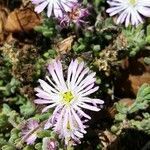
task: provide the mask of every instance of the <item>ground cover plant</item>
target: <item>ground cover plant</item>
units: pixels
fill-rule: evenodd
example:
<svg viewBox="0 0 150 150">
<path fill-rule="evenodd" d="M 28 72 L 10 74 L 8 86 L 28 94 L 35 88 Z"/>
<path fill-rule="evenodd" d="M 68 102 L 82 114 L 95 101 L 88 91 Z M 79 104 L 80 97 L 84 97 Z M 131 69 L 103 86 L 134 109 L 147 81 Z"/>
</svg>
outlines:
<svg viewBox="0 0 150 150">
<path fill-rule="evenodd" d="M 5 150 L 150 150 L 150 44 L 150 0 L 49 0 L 0 0 L 0 149 Z"/>
</svg>

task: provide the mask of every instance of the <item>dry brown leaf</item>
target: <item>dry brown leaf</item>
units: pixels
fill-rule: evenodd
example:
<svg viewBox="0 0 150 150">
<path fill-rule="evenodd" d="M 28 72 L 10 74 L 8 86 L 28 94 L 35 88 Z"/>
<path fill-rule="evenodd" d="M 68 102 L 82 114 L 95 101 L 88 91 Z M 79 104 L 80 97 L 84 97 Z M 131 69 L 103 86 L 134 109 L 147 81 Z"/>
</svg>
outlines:
<svg viewBox="0 0 150 150">
<path fill-rule="evenodd" d="M 32 30 L 33 28 L 41 23 L 41 19 L 40 18 L 32 9 L 28 8 L 23 8 L 25 9 L 17 9 L 10 13 L 7 19 L 5 27 L 5 30 L 11 32 L 22 32 Z"/>
<path fill-rule="evenodd" d="M 147 83 L 149 83 L 150 85 L 150 66 L 145 64 L 144 61 L 144 57 L 147 56 L 148 56 L 149 52 L 145 51 L 143 51 L 137 58 L 131 59 L 125 59 L 121 65 L 123 70 L 122 71 L 122 76 L 119 78 L 117 80 L 115 84 L 115 90 L 117 94 L 118 97 L 135 97 L 138 91 L 142 84 Z"/>
<path fill-rule="evenodd" d="M 71 50 L 73 41 L 75 37 L 74 35 L 68 37 L 67 38 L 60 42 L 55 45 L 55 47 L 56 51 L 60 54 L 66 54 L 67 53 Z"/>
<path fill-rule="evenodd" d="M 139 89 L 142 85 L 143 83 L 147 83 L 150 84 L 150 73 L 148 72 L 146 72 L 141 75 L 136 76 L 134 75 L 129 75 L 129 76 L 128 80 L 130 81 L 132 90 L 134 91 L 132 92 L 136 95 Z"/>
</svg>

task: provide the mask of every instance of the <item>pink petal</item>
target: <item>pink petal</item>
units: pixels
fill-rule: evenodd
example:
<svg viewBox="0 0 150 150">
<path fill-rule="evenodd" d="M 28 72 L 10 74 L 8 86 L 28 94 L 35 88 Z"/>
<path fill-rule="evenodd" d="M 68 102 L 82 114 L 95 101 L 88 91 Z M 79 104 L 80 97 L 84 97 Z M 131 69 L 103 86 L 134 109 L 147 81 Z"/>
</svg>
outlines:
<svg viewBox="0 0 150 150">
<path fill-rule="evenodd" d="M 35 7 L 35 12 L 39 13 L 43 11 L 46 6 L 48 5 L 48 1 L 46 1 L 44 2 L 39 5 Z"/>
</svg>

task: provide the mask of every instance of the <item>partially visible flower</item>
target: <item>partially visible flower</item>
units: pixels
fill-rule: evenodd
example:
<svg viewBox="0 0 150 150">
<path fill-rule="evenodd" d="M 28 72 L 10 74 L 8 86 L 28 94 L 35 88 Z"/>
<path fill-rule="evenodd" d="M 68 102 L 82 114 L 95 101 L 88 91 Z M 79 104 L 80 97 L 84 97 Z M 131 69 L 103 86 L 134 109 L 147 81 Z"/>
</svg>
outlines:
<svg viewBox="0 0 150 150">
<path fill-rule="evenodd" d="M 98 111 L 101 109 L 99 108 L 98 108 L 97 104 L 103 104 L 103 100 L 90 98 L 88 96 L 98 90 L 98 86 L 94 87 L 95 81 L 96 81 L 95 74 L 90 72 L 89 68 L 85 67 L 84 63 L 82 62 L 80 63 L 76 60 L 71 62 L 68 69 L 68 73 L 66 82 L 65 82 L 63 74 L 62 65 L 60 61 L 55 61 L 50 64 L 49 63 L 48 69 L 50 74 L 51 74 L 53 81 L 47 76 L 48 77 L 46 77 L 49 82 L 49 84 L 45 82 L 46 81 L 40 79 L 39 81 L 41 86 L 41 88 L 36 88 L 37 96 L 40 98 L 35 100 L 35 103 L 48 105 L 42 111 L 42 112 L 46 112 L 50 109 L 55 107 L 55 109 L 51 117 L 46 124 L 45 128 L 54 127 L 55 131 L 58 131 L 62 137 L 67 137 L 68 134 L 70 138 L 70 136 L 75 139 L 76 137 L 81 138 L 83 137 L 83 133 L 86 133 L 85 129 L 85 125 L 83 125 L 83 121 L 80 119 L 84 118 L 91 119 L 91 117 L 82 110 L 86 109 L 94 111 Z"/>
<path fill-rule="evenodd" d="M 56 150 L 57 148 L 57 142 L 55 140 L 48 137 L 44 137 L 46 138 L 43 138 L 43 141 L 42 150 Z"/>
<path fill-rule="evenodd" d="M 35 141 L 37 137 L 36 130 L 39 126 L 38 121 L 31 119 L 29 120 L 23 125 L 21 135 L 22 133 L 22 140 L 26 142 L 28 145 L 33 144 L 34 144 Z"/>
<path fill-rule="evenodd" d="M 88 15 L 89 17 L 89 12 L 87 8 L 83 8 L 80 4 L 76 4 L 71 10 L 70 12 L 66 13 L 65 12 L 62 18 L 60 18 L 61 22 L 60 20 L 60 25 L 64 26 L 68 26 L 71 24 L 69 23 L 74 23 L 79 26 L 82 24 L 88 23 L 85 21 L 85 17 L 86 19 Z"/>
<path fill-rule="evenodd" d="M 86 132 L 85 130 L 87 126 L 83 124 L 88 121 L 86 120 L 88 119 L 84 119 L 84 122 L 82 118 L 83 118 L 82 115 L 77 112 L 76 112 L 75 116 L 70 112 L 68 113 L 70 114 L 65 114 L 68 116 L 64 116 L 64 114 L 66 110 L 66 108 L 64 108 L 60 110 L 55 114 L 55 111 L 54 114 L 49 119 L 45 125 L 45 129 L 49 128 L 49 126 L 53 127 L 54 131 L 59 134 L 59 138 L 64 139 L 66 146 L 70 141 L 75 145 L 80 143 L 80 139 L 84 137 L 82 136 L 87 133 Z M 77 122 L 75 117 L 76 115 L 77 116 L 82 120 L 79 125 L 78 122 Z"/>
<path fill-rule="evenodd" d="M 53 13 L 56 18 L 61 17 L 62 17 L 64 12 L 68 12 L 72 10 L 71 9 L 77 1 L 78 0 L 31 0 L 33 4 L 38 5 L 35 8 L 35 10 L 37 13 L 41 13 L 47 6 L 47 15 L 49 18 L 52 14 Z"/>
<path fill-rule="evenodd" d="M 118 14 L 119 16 L 117 20 L 117 24 L 122 23 L 126 22 L 125 23 L 125 26 L 128 26 L 131 22 L 131 24 L 136 26 L 140 23 L 143 23 L 143 16 L 148 17 L 150 17 L 150 1 L 148 0 L 107 0 L 107 3 L 112 7 L 108 9 L 107 8 L 107 13 L 111 14 L 110 15 L 110 16 L 114 16 L 114 15 Z"/>
</svg>

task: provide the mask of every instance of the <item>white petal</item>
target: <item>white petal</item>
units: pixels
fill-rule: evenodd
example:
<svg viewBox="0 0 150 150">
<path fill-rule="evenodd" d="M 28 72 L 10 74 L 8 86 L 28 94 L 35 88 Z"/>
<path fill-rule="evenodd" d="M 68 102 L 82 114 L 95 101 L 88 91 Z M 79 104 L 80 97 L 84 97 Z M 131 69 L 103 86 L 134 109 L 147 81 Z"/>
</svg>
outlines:
<svg viewBox="0 0 150 150">
<path fill-rule="evenodd" d="M 60 61 L 58 61 L 56 62 L 55 60 L 54 64 L 54 68 L 56 72 L 56 74 L 59 80 L 61 85 L 64 90 L 67 90 L 66 84 L 64 80 L 63 74 L 62 65 Z"/>
<path fill-rule="evenodd" d="M 50 129 L 48 128 L 52 127 L 51 120 L 51 116 L 47 121 L 45 125 L 44 124 L 44 129 Z"/>
<path fill-rule="evenodd" d="M 142 14 L 142 15 L 146 17 L 150 17 L 150 8 L 145 7 L 141 6 L 139 7 L 138 7 L 137 11 Z"/>
<path fill-rule="evenodd" d="M 57 131 L 62 130 L 62 119 L 64 115 L 65 111 L 64 107 L 61 111 L 61 114 L 60 112 L 59 116 L 57 120 L 57 123 L 55 125 L 55 130 Z"/>
<path fill-rule="evenodd" d="M 119 7 L 114 7 L 107 9 L 107 11 L 105 12 L 109 13 L 110 17 L 111 16 L 115 15 L 121 12 L 126 9 L 128 8 L 125 6 L 117 6 Z"/>
<path fill-rule="evenodd" d="M 72 70 L 72 76 L 70 81 L 71 85 L 71 87 L 73 87 L 75 83 L 75 77 L 78 65 L 78 63 L 76 59 L 73 63 Z"/>
<path fill-rule="evenodd" d="M 89 72 L 89 68 L 85 68 L 81 73 L 74 86 L 74 88 L 76 88 L 87 74 Z"/>
<path fill-rule="evenodd" d="M 43 2 L 37 6 L 35 8 L 35 12 L 39 13 L 43 11 L 44 9 L 48 4 L 48 2 L 46 1 L 44 2 Z"/>
<path fill-rule="evenodd" d="M 47 75 L 46 78 L 53 87 L 58 91 L 59 91 L 59 90 L 58 86 L 55 85 Z"/>
<path fill-rule="evenodd" d="M 52 9 L 53 9 L 52 3 L 49 3 L 48 5 L 47 16 L 50 17 L 52 13 Z"/>
<path fill-rule="evenodd" d="M 48 100 L 41 99 L 37 99 L 33 101 L 37 104 L 47 104 L 54 103 L 52 101 Z"/>
<path fill-rule="evenodd" d="M 81 129 L 83 129 L 83 124 L 81 120 L 77 114 L 76 112 L 75 114 L 75 112 L 72 108 L 71 111 L 74 117 L 78 124 Z"/>
<path fill-rule="evenodd" d="M 48 93 L 39 88 L 35 88 L 35 91 L 38 92 L 36 95 L 37 96 L 44 99 L 52 99 L 51 94 Z"/>
<path fill-rule="evenodd" d="M 119 16 L 117 20 L 117 24 L 122 23 L 124 22 L 126 17 L 128 13 L 127 12 L 128 10 L 127 9 L 123 11 Z"/>
<path fill-rule="evenodd" d="M 39 79 L 39 82 L 44 91 L 48 92 L 46 93 L 53 94 L 51 92 L 57 93 L 58 95 L 58 91 L 52 87 L 43 80 Z"/>
<path fill-rule="evenodd" d="M 97 104 L 103 104 L 105 102 L 103 100 L 97 99 L 87 98 L 89 97 L 84 97 L 84 99 L 83 97 L 81 101 L 83 102 L 92 103 L 93 103 L 93 102 Z"/>
<path fill-rule="evenodd" d="M 77 111 L 83 116 L 88 119 L 91 119 L 91 117 L 82 111 L 79 107 L 75 106 L 76 111 Z"/>
<path fill-rule="evenodd" d="M 84 103 L 83 105 L 83 103 L 77 106 L 90 110 L 95 111 L 99 111 L 101 109 L 98 109 L 98 108 Z"/>
<path fill-rule="evenodd" d="M 76 130 L 74 134 L 78 137 L 81 138 L 83 138 L 83 134 L 77 131 Z"/>
<path fill-rule="evenodd" d="M 46 0 L 31 0 L 33 4 L 36 4 L 37 5 Z"/>
<path fill-rule="evenodd" d="M 55 3 L 54 8 L 54 14 L 56 18 L 60 17 L 61 19 L 63 16 L 62 10 L 58 3 Z"/>
<path fill-rule="evenodd" d="M 72 72 L 73 60 L 72 60 L 68 68 L 67 79 L 67 84 L 70 88 L 71 84 L 70 86 Z"/>
<path fill-rule="evenodd" d="M 86 89 L 84 89 L 82 88 L 79 93 L 78 91 L 78 94 L 81 95 L 87 92 L 94 87 L 94 83 L 92 84 L 91 84 L 84 88 Z M 81 90 L 82 90 L 82 91 L 81 92 Z"/>
<path fill-rule="evenodd" d="M 74 78 L 75 81 L 75 83 L 78 78 L 80 74 L 83 69 L 84 65 L 84 62 L 83 62 L 79 64 L 77 69 L 76 74 Z"/>
<path fill-rule="evenodd" d="M 56 106 L 57 104 L 55 102 L 54 104 L 47 106 L 42 110 L 42 113 L 47 111 L 47 110 Z"/>
<path fill-rule="evenodd" d="M 131 13 L 130 9 L 128 9 L 128 14 L 125 20 L 125 26 L 127 27 L 129 25 Z"/>
<path fill-rule="evenodd" d="M 98 87 L 94 87 L 96 88 L 90 89 L 90 90 L 86 92 L 81 94 L 82 97 L 83 95 L 83 97 L 91 94 L 95 92 L 100 88 Z"/>
<path fill-rule="evenodd" d="M 54 70 L 54 64 L 50 64 L 48 67 L 48 69 L 54 81 L 57 85 L 60 91 L 64 90 L 63 89 L 57 75 L 55 71 Z"/>
</svg>

